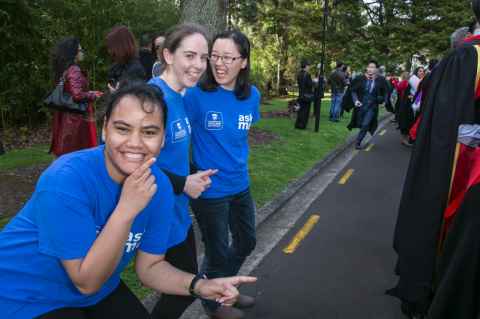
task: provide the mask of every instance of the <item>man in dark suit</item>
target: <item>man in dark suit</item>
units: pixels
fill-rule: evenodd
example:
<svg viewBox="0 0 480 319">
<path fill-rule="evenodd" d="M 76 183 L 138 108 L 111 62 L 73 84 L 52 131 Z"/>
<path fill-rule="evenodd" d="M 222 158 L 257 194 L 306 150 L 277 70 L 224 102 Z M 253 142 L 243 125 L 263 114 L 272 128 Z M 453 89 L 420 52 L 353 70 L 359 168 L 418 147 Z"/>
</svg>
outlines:
<svg viewBox="0 0 480 319">
<path fill-rule="evenodd" d="M 378 116 L 379 106 L 385 102 L 385 98 L 386 90 L 383 79 L 377 76 L 378 64 L 375 60 L 371 60 L 368 64 L 365 74 L 356 78 L 355 79 L 352 84 L 352 97 L 355 109 L 352 115 L 352 121 L 349 126 L 349 129 L 354 128 L 360 128 L 360 131 L 357 137 L 356 146 L 357 149 L 363 149 L 362 142 L 368 131 L 373 135 L 378 125 Z"/>
</svg>

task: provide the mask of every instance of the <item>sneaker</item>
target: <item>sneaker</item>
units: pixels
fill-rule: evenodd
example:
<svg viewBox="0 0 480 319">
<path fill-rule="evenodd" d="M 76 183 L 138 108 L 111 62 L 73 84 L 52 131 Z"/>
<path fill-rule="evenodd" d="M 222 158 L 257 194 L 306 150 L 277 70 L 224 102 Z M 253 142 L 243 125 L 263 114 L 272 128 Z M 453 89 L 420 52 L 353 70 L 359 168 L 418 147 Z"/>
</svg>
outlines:
<svg viewBox="0 0 480 319">
<path fill-rule="evenodd" d="M 244 295 L 240 294 L 238 298 L 236 304 L 235 302 L 234 306 L 240 309 L 244 309 L 253 307 L 254 306 L 256 301 L 255 298 L 247 295 Z"/>
<path fill-rule="evenodd" d="M 362 150 L 364 147 L 360 144 L 356 144 L 355 147 L 356 150 Z"/>
<path fill-rule="evenodd" d="M 213 319 L 240 319 L 244 318 L 244 312 L 234 307 L 228 306 L 220 306 L 213 312 L 209 314 L 210 318 Z"/>
</svg>

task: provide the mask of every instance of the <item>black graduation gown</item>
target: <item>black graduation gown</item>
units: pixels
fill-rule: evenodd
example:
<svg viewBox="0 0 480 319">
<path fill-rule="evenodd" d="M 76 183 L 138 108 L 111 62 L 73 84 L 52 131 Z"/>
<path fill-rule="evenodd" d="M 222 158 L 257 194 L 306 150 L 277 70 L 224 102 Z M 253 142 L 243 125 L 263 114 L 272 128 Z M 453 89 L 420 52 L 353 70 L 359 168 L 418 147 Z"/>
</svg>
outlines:
<svg viewBox="0 0 480 319">
<path fill-rule="evenodd" d="M 432 294 L 439 234 L 443 220 L 443 214 L 447 204 L 459 124 L 476 123 L 475 86 L 477 67 L 477 55 L 474 46 L 467 46 L 452 52 L 440 62 L 431 78 L 430 88 L 423 105 L 423 114 L 418 133 L 416 144 L 412 154 L 401 199 L 394 237 L 394 248 L 398 255 L 396 271 L 399 276 L 398 284 L 387 293 L 411 303 L 428 304 Z"/>
<path fill-rule="evenodd" d="M 415 117 L 414 112 L 412 108 L 412 102 L 410 98 L 409 98 L 411 86 L 410 88 L 410 84 L 405 91 L 404 95 L 398 99 L 399 106 L 398 111 L 398 123 L 400 131 L 403 135 L 407 135 L 410 129 L 414 123 Z"/>
</svg>

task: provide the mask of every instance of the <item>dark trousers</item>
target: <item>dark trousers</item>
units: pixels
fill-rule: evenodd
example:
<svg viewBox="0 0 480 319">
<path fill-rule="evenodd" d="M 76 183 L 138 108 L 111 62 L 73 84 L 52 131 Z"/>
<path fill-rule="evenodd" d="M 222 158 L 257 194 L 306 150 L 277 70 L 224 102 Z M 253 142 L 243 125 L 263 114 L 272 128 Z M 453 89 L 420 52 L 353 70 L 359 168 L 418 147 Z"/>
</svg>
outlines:
<svg viewBox="0 0 480 319">
<path fill-rule="evenodd" d="M 188 233 L 186 240 L 180 244 L 168 250 L 165 257 L 168 262 L 175 267 L 183 271 L 197 275 L 198 269 L 196 247 L 193 227 L 191 227 Z M 151 317 L 154 319 L 178 319 L 188 307 L 192 304 L 195 299 L 190 296 L 182 296 L 162 294 L 160 299 L 155 306 L 152 312 Z"/>
<path fill-rule="evenodd" d="M 305 129 L 307 126 L 309 118 L 310 112 L 311 102 L 307 102 L 300 100 L 299 99 L 300 108 L 297 113 L 297 117 L 295 125 L 295 128 L 300 129 Z"/>
<path fill-rule="evenodd" d="M 374 107 L 362 107 L 359 113 L 360 121 L 360 132 L 358 133 L 357 140 L 357 145 L 361 145 L 362 140 L 364 139 L 366 135 L 370 128 L 370 126 L 376 114 L 376 108 Z"/>
<path fill-rule="evenodd" d="M 103 319 L 107 318 L 124 319 L 149 319 L 150 316 L 142 304 L 123 282 L 120 282 L 119 286 L 107 297 L 95 305 L 81 308 L 61 308 L 40 316 L 36 319 Z"/>
<path fill-rule="evenodd" d="M 253 201 L 249 189 L 240 193 L 234 195 L 216 199 L 198 199 L 192 201 L 192 208 L 197 219 L 202 235 L 202 239 L 205 245 L 205 257 L 201 272 L 205 274 L 208 278 L 215 278 L 232 276 L 236 275 L 244 262 L 254 249 L 256 244 L 255 221 L 255 210 Z M 204 306 L 211 311 L 215 311 L 219 304 L 212 301 L 205 301 Z M 231 234 L 232 241 L 230 244 L 229 235 L 229 231 Z"/>
</svg>

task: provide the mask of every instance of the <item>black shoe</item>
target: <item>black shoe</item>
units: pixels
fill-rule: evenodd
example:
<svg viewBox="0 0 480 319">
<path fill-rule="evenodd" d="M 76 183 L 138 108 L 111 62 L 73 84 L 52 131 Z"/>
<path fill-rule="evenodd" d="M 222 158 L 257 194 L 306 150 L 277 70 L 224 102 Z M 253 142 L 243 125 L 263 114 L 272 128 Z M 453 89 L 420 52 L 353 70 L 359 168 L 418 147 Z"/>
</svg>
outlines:
<svg viewBox="0 0 480 319">
<path fill-rule="evenodd" d="M 355 147 L 356 150 L 361 150 L 365 147 L 360 144 L 356 144 Z"/>
<path fill-rule="evenodd" d="M 239 319 L 244 318 L 244 312 L 236 308 L 228 306 L 219 306 L 214 312 L 208 313 L 207 313 L 211 319 Z"/>
<path fill-rule="evenodd" d="M 255 304 L 255 298 L 250 296 L 240 294 L 237 299 L 237 302 L 233 306 L 239 309 L 243 309 L 252 308 Z"/>
</svg>

